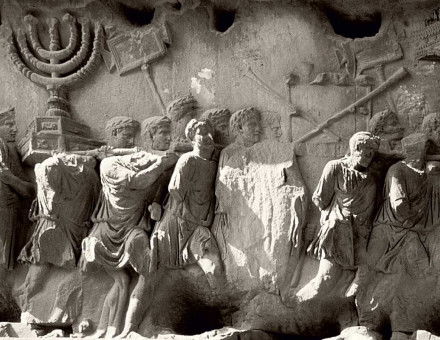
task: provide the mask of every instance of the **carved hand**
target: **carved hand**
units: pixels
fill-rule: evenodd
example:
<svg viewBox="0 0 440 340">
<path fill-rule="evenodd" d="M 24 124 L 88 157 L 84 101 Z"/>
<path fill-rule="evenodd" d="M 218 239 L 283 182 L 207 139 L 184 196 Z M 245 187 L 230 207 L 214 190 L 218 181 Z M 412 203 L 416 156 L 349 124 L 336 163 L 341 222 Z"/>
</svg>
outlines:
<svg viewBox="0 0 440 340">
<path fill-rule="evenodd" d="M 0 162 L 0 181 L 6 184 L 10 184 L 11 179 L 13 176 L 13 175 L 10 169 L 2 162 Z"/>
<path fill-rule="evenodd" d="M 150 213 L 150 217 L 155 221 L 159 221 L 161 218 L 162 213 L 162 209 L 160 205 L 156 202 L 153 202 L 152 204 L 148 206 L 148 210 Z"/>
<path fill-rule="evenodd" d="M 178 158 L 177 154 L 173 153 L 169 153 L 167 154 L 159 157 L 157 161 L 157 165 L 161 166 L 166 169 L 170 168 L 170 167 L 174 166 L 178 159 Z"/>
</svg>

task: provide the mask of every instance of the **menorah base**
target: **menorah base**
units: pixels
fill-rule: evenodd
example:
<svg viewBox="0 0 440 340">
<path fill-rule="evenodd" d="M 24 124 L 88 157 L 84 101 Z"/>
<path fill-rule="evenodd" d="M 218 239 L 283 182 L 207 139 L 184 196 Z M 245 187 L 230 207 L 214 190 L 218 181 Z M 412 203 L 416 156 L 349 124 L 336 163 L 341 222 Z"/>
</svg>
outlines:
<svg viewBox="0 0 440 340">
<path fill-rule="evenodd" d="M 18 147 L 23 161 L 30 165 L 34 165 L 42 161 L 51 156 L 53 152 L 91 150 L 106 144 L 103 142 L 88 138 L 90 131 L 89 127 L 66 117 L 36 117 L 27 130 L 25 135 L 18 144 Z"/>
</svg>

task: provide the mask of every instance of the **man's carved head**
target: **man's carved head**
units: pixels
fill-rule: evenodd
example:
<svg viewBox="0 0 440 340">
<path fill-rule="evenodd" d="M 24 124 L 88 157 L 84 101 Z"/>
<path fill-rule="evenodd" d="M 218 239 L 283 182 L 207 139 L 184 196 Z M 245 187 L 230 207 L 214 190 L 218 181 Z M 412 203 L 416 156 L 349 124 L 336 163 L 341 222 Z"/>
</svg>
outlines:
<svg viewBox="0 0 440 340">
<path fill-rule="evenodd" d="M 261 120 L 260 112 L 256 109 L 252 107 L 248 107 L 237 111 L 232 114 L 230 121 L 230 129 L 234 136 L 242 142 L 246 146 L 250 146 L 260 141 L 261 135 L 261 125 L 260 118 Z"/>
<path fill-rule="evenodd" d="M 263 138 L 265 139 L 279 141 L 282 134 L 281 125 L 281 116 L 275 112 L 264 112 L 261 116 L 261 122 L 263 134 Z"/>
<path fill-rule="evenodd" d="M 141 131 L 142 136 L 145 138 L 145 143 L 147 147 L 153 150 L 157 150 L 164 151 L 169 149 L 171 141 L 171 121 L 168 117 L 164 116 L 154 116 L 150 117 L 143 121 Z"/>
<path fill-rule="evenodd" d="M 423 133 L 414 133 L 407 136 L 402 139 L 402 148 L 407 160 L 424 160 L 425 156 L 428 145 L 428 136 Z"/>
<path fill-rule="evenodd" d="M 0 112 L 0 138 L 7 142 L 15 142 L 17 133 L 17 129 L 15 121 L 15 109 L 13 108 L 9 108 Z"/>
<path fill-rule="evenodd" d="M 425 133 L 428 137 L 428 138 L 434 142 L 437 147 L 440 147 L 440 113 L 436 112 L 434 112 L 424 117 L 421 128 L 422 133 Z"/>
<path fill-rule="evenodd" d="M 199 148 L 208 147 L 214 147 L 214 141 L 212 136 L 213 134 L 213 129 L 209 121 L 199 121 L 193 118 L 187 125 L 185 129 L 185 134 L 188 139 L 192 142 L 194 146 Z"/>
<path fill-rule="evenodd" d="M 122 116 L 116 116 L 107 121 L 105 129 L 108 143 L 109 146 L 116 148 L 129 148 L 134 146 L 134 138 L 136 134 L 139 129 L 139 123 L 135 120 L 130 117 Z"/>
<path fill-rule="evenodd" d="M 219 144 L 225 146 L 230 143 L 229 122 L 231 116 L 231 112 L 226 108 L 216 108 L 205 111 L 199 119 L 205 120 L 210 122 L 214 129 L 214 141 Z"/>
<path fill-rule="evenodd" d="M 350 156 L 354 164 L 367 168 L 370 164 L 372 160 L 380 145 L 380 138 L 376 136 L 369 132 L 362 131 L 356 133 L 350 138 L 349 142 L 350 152 Z"/>
<path fill-rule="evenodd" d="M 197 102 L 192 95 L 188 95 L 177 99 L 170 103 L 167 108 L 167 116 L 171 119 L 172 125 L 172 134 L 174 139 L 179 140 L 185 140 L 185 128 L 188 122 L 195 117 L 196 113 L 197 106 Z"/>
</svg>

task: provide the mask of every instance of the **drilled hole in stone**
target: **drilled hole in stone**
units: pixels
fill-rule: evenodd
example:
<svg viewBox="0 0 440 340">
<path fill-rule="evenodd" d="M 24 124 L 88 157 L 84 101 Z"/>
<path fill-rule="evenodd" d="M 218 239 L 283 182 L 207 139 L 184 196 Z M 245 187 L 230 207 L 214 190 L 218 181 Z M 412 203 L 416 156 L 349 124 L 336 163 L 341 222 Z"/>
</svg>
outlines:
<svg viewBox="0 0 440 340">
<path fill-rule="evenodd" d="M 122 3 L 119 3 L 119 8 L 122 13 L 127 20 L 133 25 L 139 27 L 147 25 L 151 23 L 154 17 L 155 12 L 155 8 L 153 7 L 132 8 Z"/>
<path fill-rule="evenodd" d="M 233 24 L 235 20 L 236 14 L 235 10 L 231 10 L 215 7 L 214 7 L 212 11 L 212 19 L 211 17 L 213 28 L 217 31 L 223 33 L 227 31 Z"/>
<path fill-rule="evenodd" d="M 375 36 L 380 30 L 382 20 L 382 16 L 380 12 L 367 13 L 361 14 L 347 14 L 327 6 L 321 8 L 327 17 L 335 33 L 344 37 L 351 38 L 362 38 Z"/>
</svg>

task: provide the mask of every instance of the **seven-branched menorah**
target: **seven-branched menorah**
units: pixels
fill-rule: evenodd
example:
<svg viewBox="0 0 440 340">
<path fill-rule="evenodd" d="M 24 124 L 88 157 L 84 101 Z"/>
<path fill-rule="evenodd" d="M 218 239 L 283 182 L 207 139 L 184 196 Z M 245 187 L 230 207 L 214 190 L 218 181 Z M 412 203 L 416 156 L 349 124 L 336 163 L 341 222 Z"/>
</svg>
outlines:
<svg viewBox="0 0 440 340">
<path fill-rule="evenodd" d="M 61 42 L 58 19 L 52 18 L 47 20 L 48 25 L 49 47 L 43 48 L 38 33 L 38 19 L 31 15 L 25 16 L 24 21 L 27 27 L 27 33 L 21 29 L 16 29 L 15 36 L 11 34 L 8 44 L 10 57 L 13 63 L 20 72 L 33 82 L 46 88 L 50 92 L 45 115 L 39 115 L 30 126 L 25 136 L 19 145 L 24 159 L 32 163 L 40 161 L 48 156 L 53 150 L 64 151 L 83 150 L 93 148 L 102 144 L 102 143 L 89 139 L 90 130 L 88 126 L 78 123 L 71 119 L 66 89 L 88 76 L 100 62 L 103 42 L 103 30 L 100 24 L 95 23 L 92 35 L 90 20 L 83 18 L 76 20 L 71 14 L 65 14 L 61 20 L 69 25 L 69 37 L 67 46 L 61 49 Z M 82 28 L 80 35 L 78 29 L 77 20 Z"/>
</svg>

